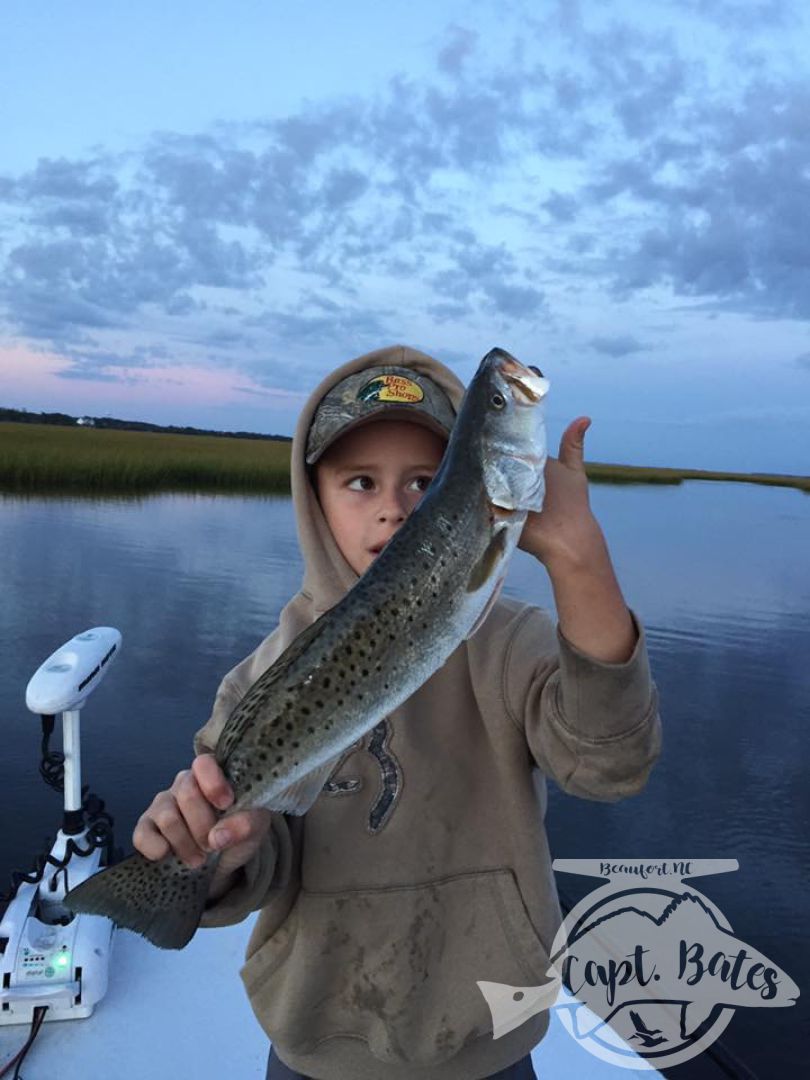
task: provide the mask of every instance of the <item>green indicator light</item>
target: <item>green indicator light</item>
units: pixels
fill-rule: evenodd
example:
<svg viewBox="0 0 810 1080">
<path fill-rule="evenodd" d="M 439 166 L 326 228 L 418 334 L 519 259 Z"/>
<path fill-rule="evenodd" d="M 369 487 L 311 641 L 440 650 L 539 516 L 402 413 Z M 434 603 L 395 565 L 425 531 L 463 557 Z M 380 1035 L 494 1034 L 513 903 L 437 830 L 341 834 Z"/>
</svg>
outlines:
<svg viewBox="0 0 810 1080">
<path fill-rule="evenodd" d="M 63 954 L 57 957 L 56 962 L 58 966 L 63 968 L 69 965 L 70 959 L 69 954 Z"/>
</svg>

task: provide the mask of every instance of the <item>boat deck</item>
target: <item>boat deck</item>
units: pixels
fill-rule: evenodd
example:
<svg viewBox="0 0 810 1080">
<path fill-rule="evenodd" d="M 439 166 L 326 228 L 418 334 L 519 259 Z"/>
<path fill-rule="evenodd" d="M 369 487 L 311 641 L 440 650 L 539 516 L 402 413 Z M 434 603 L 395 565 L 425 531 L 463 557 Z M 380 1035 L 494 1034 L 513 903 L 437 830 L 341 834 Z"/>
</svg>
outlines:
<svg viewBox="0 0 810 1080">
<path fill-rule="evenodd" d="M 44 1023 L 20 1071 L 26 1080 L 172 1080 L 191 1076 L 198 1080 L 238 1077 L 242 1080 L 264 1080 L 269 1042 L 252 1014 L 238 974 L 252 919 L 237 926 L 199 932 L 185 949 L 174 953 L 158 950 L 136 935 L 121 930 L 115 936 L 108 994 L 89 1019 Z M 575 1076 L 580 1080 L 595 1080 L 657 1076 L 640 1058 L 638 1072 L 603 1063 L 578 1046 L 554 1015 L 548 1034 L 532 1054 L 538 1076 L 549 1078 Z M 0 1071 L 28 1038 L 28 1026 L 0 1027 Z"/>
</svg>

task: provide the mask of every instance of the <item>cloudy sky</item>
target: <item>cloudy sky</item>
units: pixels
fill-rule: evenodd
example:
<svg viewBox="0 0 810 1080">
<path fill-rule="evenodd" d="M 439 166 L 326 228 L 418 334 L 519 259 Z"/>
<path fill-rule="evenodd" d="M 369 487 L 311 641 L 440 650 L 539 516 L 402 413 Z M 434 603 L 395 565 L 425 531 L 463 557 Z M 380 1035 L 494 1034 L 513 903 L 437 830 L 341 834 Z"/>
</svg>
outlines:
<svg viewBox="0 0 810 1080">
<path fill-rule="evenodd" d="M 541 367 L 553 382 L 548 409 L 553 437 L 577 414 L 593 417 L 587 452 L 594 460 L 810 473 L 810 13 L 801 0 L 679 0 L 675 3 L 471 0 L 311 0 L 298 4 L 256 0 L 65 4 L 4 0 L 0 92 L 0 405 L 289 434 L 304 396 L 328 369 L 357 354 L 393 342 L 408 342 L 441 358 L 467 380 L 482 354 L 496 344 Z"/>
</svg>

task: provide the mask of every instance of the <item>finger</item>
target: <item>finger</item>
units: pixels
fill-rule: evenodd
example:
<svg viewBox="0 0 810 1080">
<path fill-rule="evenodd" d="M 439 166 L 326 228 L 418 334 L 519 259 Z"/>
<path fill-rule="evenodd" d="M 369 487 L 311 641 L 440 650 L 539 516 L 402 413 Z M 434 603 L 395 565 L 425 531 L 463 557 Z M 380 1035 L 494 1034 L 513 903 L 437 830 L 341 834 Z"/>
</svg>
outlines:
<svg viewBox="0 0 810 1080">
<path fill-rule="evenodd" d="M 169 843 L 146 814 L 140 818 L 135 827 L 132 838 L 135 849 L 148 859 L 155 861 L 159 860 L 170 854 L 171 850 Z"/>
<path fill-rule="evenodd" d="M 204 753 L 197 756 L 192 763 L 192 771 L 199 788 L 208 801 L 221 810 L 227 809 L 232 803 L 234 799 L 234 794 L 213 754 L 209 753 Z"/>
<path fill-rule="evenodd" d="M 591 419 L 587 417 L 579 417 L 568 425 L 561 438 L 559 453 L 559 459 L 566 467 L 584 470 L 584 439 L 585 433 L 591 424 Z"/>
<path fill-rule="evenodd" d="M 238 812 L 227 817 L 214 828 L 209 835 L 207 841 L 211 848 L 218 850 L 249 840 L 261 838 L 270 826 L 271 820 L 271 813 L 267 810 L 259 808 L 251 810 Z"/>
<path fill-rule="evenodd" d="M 193 773 L 188 771 L 182 782 L 178 785 L 175 795 L 176 802 L 188 828 L 198 848 L 205 850 L 209 833 L 216 823 L 219 817 L 219 813 L 211 804 L 201 790 Z"/>
<path fill-rule="evenodd" d="M 197 868 L 205 861 L 206 853 L 196 842 L 174 797 L 169 793 L 163 793 L 165 798 L 155 800 L 147 813 L 152 822 L 168 843 L 173 853 L 189 866 Z"/>
</svg>

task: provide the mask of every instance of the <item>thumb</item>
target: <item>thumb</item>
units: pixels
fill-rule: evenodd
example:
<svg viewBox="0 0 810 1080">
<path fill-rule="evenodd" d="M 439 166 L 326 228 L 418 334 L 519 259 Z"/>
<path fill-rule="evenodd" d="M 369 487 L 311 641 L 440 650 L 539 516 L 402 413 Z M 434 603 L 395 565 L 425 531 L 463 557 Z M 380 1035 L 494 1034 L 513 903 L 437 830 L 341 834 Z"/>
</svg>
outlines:
<svg viewBox="0 0 810 1080">
<path fill-rule="evenodd" d="M 591 424 L 591 419 L 587 417 L 580 417 L 570 423 L 561 437 L 559 453 L 560 462 L 570 468 L 584 471 L 584 436 Z"/>
</svg>

